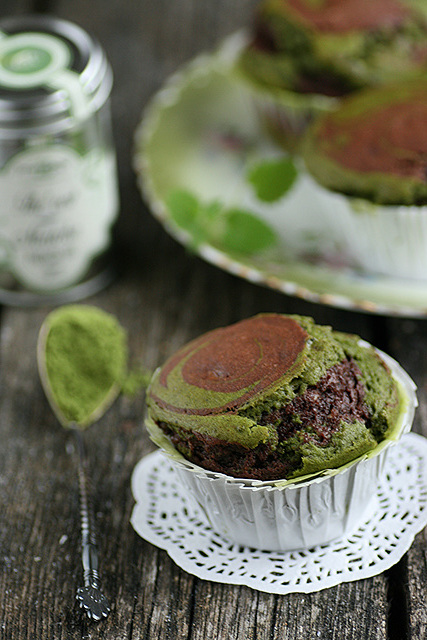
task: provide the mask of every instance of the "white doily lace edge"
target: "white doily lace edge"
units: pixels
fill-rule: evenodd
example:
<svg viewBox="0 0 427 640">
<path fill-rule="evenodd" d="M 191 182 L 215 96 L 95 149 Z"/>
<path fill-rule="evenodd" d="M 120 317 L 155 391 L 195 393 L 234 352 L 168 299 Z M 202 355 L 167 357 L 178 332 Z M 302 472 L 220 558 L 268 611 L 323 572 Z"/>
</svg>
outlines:
<svg viewBox="0 0 427 640">
<path fill-rule="evenodd" d="M 399 445 L 391 449 L 385 471 L 365 522 L 346 538 L 305 550 L 288 552 L 272 552 L 256 550 L 230 543 L 214 531 L 199 507 L 180 485 L 179 481 L 168 460 L 160 450 L 149 454 L 137 464 L 132 475 L 132 488 L 136 503 L 132 512 L 131 523 L 136 532 L 145 540 L 165 550 L 176 564 L 189 573 L 199 578 L 228 584 L 245 585 L 256 590 L 278 594 L 297 592 L 309 593 L 347 582 L 368 578 L 383 572 L 398 562 L 410 547 L 416 534 L 427 525 L 427 439 L 412 433 L 403 437 Z"/>
</svg>

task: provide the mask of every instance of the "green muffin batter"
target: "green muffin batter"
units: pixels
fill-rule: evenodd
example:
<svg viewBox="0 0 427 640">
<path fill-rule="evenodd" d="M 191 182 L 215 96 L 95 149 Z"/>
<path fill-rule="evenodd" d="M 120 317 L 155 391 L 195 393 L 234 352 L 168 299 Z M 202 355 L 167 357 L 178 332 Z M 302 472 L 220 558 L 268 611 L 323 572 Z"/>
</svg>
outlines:
<svg viewBox="0 0 427 640">
<path fill-rule="evenodd" d="M 251 44 L 244 51 L 240 62 L 242 67 L 249 76 L 268 87 L 278 87 L 305 93 L 317 93 L 327 95 L 341 95 L 363 87 L 376 86 L 425 74 L 427 55 L 427 20 L 417 3 L 402 0 L 263 0 L 257 9 Z"/>
<path fill-rule="evenodd" d="M 185 457 L 205 468 L 235 476 L 266 480 L 295 477 L 342 465 L 375 447 L 394 426 L 399 410 L 399 396 L 397 387 L 387 367 L 372 347 L 364 346 L 358 337 L 333 331 L 330 327 L 317 325 L 310 318 L 272 314 L 262 314 L 230 326 L 206 333 L 182 348 L 155 372 L 147 394 L 149 417 L 170 439 L 173 444 Z"/>
<path fill-rule="evenodd" d="M 370 200 L 378 204 L 417 205 L 427 203 L 426 157 L 427 149 L 427 81 L 407 81 L 378 89 L 366 90 L 346 100 L 335 112 L 319 117 L 306 134 L 302 151 L 307 169 L 320 184 L 329 189 L 345 194 Z"/>
</svg>

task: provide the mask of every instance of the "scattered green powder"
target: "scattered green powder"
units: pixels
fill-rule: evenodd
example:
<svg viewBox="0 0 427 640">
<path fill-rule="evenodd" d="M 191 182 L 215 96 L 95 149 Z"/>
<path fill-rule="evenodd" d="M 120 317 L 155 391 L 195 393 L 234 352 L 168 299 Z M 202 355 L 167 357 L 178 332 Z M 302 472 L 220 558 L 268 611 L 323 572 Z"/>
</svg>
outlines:
<svg viewBox="0 0 427 640">
<path fill-rule="evenodd" d="M 48 332 L 45 348 L 45 363 L 51 402 L 55 403 L 66 423 L 74 423 L 81 427 L 87 426 L 96 420 L 108 407 L 121 389 L 123 382 L 126 378 L 127 346 L 127 337 L 124 330 L 113 316 L 95 307 L 83 305 L 69 305 L 52 312 L 48 318 Z"/>
<path fill-rule="evenodd" d="M 140 390 L 147 388 L 150 382 L 152 376 L 152 372 L 143 368 L 131 371 L 123 381 L 122 386 L 122 393 L 126 396 L 131 398 L 135 397 Z"/>
</svg>

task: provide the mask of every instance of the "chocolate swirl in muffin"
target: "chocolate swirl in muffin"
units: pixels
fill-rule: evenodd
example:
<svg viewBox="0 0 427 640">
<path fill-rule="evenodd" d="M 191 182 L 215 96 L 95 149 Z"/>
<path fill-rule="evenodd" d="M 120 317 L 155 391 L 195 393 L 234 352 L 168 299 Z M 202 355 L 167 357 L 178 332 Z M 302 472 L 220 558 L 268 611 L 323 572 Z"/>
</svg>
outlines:
<svg viewBox="0 0 427 640">
<path fill-rule="evenodd" d="M 325 187 L 350 195 L 367 198 L 382 204 L 424 204 L 427 200 L 427 82 L 413 81 L 380 89 L 365 91 L 345 101 L 335 113 L 320 117 L 306 137 L 304 153 L 306 165 L 315 178 Z"/>
<path fill-rule="evenodd" d="M 393 423 L 398 409 L 397 388 L 386 366 L 373 349 L 359 344 L 359 339 L 315 324 L 312 319 L 274 314 L 262 314 L 230 326 L 207 333 L 177 351 L 153 377 L 147 397 L 150 417 L 169 438 L 175 448 L 191 461 L 205 468 L 233 476 L 266 480 L 293 477 L 344 464 L 376 446 Z"/>
</svg>

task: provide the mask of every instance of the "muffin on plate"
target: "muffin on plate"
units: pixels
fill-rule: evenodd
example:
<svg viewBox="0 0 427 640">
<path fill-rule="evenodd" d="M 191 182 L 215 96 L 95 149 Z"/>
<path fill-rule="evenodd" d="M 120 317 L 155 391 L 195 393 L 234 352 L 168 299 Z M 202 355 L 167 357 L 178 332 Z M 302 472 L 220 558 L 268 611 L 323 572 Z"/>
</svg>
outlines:
<svg viewBox="0 0 427 640">
<path fill-rule="evenodd" d="M 147 427 L 154 441 L 168 453 L 181 479 L 203 507 L 215 529 L 239 543 L 271 549 L 297 548 L 339 537 L 361 517 L 372 494 L 372 487 L 382 468 L 387 447 L 409 428 L 415 403 L 412 384 L 396 363 L 391 366 L 375 349 L 355 336 L 341 333 L 317 324 L 310 318 L 275 314 L 261 314 L 227 327 L 208 332 L 178 350 L 154 375 L 147 393 L 148 416 Z M 286 535 L 280 528 L 291 505 L 299 512 L 298 502 L 308 499 L 309 503 Z M 323 504 L 318 528 L 310 529 L 314 515 L 319 509 Z M 332 503 L 324 498 L 334 493 Z M 230 508 L 236 516 L 230 523 Z"/>
<path fill-rule="evenodd" d="M 364 91 L 346 99 L 336 111 L 318 118 L 308 130 L 305 136 L 302 153 L 307 170 L 323 189 L 318 192 L 319 199 L 317 205 L 345 247 L 345 251 L 356 266 L 368 272 L 417 279 L 427 279 L 427 80 L 417 80 Z"/>
<path fill-rule="evenodd" d="M 269 116 L 270 127 L 286 144 L 286 135 L 292 140 L 293 135 L 304 129 L 306 122 L 316 113 L 335 108 L 342 96 L 359 89 L 422 76 L 427 69 L 427 20 L 420 3 L 403 0 L 310 0 L 262 0 L 257 9 L 249 42 L 242 52 L 239 65 L 246 77 L 264 90 L 264 113 Z"/>
</svg>

